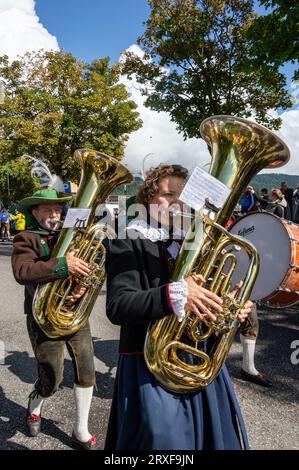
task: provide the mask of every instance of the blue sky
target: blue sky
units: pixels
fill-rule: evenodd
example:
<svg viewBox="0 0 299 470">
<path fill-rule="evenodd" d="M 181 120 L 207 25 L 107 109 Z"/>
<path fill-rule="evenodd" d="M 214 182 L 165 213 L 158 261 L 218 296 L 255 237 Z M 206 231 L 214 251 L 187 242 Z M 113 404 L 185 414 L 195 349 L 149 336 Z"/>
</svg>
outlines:
<svg viewBox="0 0 299 470">
<path fill-rule="evenodd" d="M 36 11 L 42 23 L 50 33 L 57 37 L 60 47 L 78 57 L 88 61 L 106 56 L 110 56 L 112 64 L 119 59 L 121 52 L 136 42 L 137 37 L 143 32 L 143 22 L 148 16 L 149 10 L 147 0 L 36 0 Z"/>
</svg>

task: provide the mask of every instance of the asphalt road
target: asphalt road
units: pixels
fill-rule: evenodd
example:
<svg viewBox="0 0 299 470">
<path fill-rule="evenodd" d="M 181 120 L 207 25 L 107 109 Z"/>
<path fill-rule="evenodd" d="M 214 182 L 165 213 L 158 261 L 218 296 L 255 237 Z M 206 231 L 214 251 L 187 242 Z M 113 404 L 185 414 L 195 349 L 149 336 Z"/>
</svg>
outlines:
<svg viewBox="0 0 299 470">
<path fill-rule="evenodd" d="M 14 281 L 10 266 L 11 242 L 0 243 L 0 444 L 0 450 L 9 449 L 70 449 L 70 438 L 74 416 L 73 383 L 73 373 L 70 359 L 66 351 L 63 388 L 52 397 L 47 400 L 43 408 L 43 419 L 42 432 L 35 438 L 31 438 L 26 434 L 25 419 L 28 395 L 36 378 L 35 362 L 26 330 L 23 308 L 23 288 Z M 251 449 L 299 449 L 299 393 L 298 389 L 299 365 L 291 364 L 291 343 L 295 340 L 299 340 L 299 306 L 286 311 L 270 310 L 260 310 L 260 335 L 258 341 L 256 356 L 256 364 L 259 370 L 266 372 L 274 383 L 271 390 L 240 380 L 241 346 L 237 336 L 227 362 L 231 373 L 240 405 L 247 427 Z M 96 373 L 96 387 L 90 413 L 90 432 L 97 434 L 98 448 L 103 449 L 116 367 L 119 330 L 105 318 L 105 291 L 101 292 L 91 317 L 92 332 L 94 340 Z"/>
</svg>

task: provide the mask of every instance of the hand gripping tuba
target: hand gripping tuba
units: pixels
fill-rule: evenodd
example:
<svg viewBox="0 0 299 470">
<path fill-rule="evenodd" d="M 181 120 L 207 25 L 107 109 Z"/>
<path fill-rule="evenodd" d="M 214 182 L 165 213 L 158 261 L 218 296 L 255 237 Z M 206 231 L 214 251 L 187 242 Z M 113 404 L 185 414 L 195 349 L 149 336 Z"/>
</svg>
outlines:
<svg viewBox="0 0 299 470">
<path fill-rule="evenodd" d="M 75 158 L 81 166 L 81 178 L 77 194 L 72 206 L 74 208 L 87 208 L 91 209 L 86 228 L 62 228 L 59 238 L 52 253 L 52 257 L 64 257 L 69 251 L 77 250 L 76 256 L 89 263 L 90 274 L 84 277 L 76 276 L 75 279 L 71 276 L 42 285 L 36 290 L 33 302 L 33 316 L 40 327 L 48 337 L 55 338 L 73 334 L 83 326 L 89 317 L 105 278 L 105 255 L 106 251 L 103 242 L 104 237 L 112 238 L 112 230 L 106 225 L 98 223 L 94 225 L 95 211 L 98 205 L 105 202 L 110 192 L 120 184 L 131 182 L 133 178 L 130 172 L 117 160 L 102 153 L 87 149 L 75 150 Z M 79 300 L 75 301 L 70 294 L 75 284 L 86 287 L 86 292 Z"/>
<path fill-rule="evenodd" d="M 231 190 L 222 207 L 216 212 L 202 210 L 201 215 L 194 218 L 182 246 L 170 281 L 179 281 L 192 273 L 203 276 L 208 283 L 206 287 L 223 299 L 223 313 L 213 312 L 217 320 L 213 322 L 207 319 L 201 322 L 193 312 L 187 312 L 182 322 L 178 321 L 176 315 L 170 315 L 151 324 L 148 329 L 144 347 L 145 358 L 148 368 L 162 385 L 173 392 L 184 393 L 192 392 L 206 387 L 217 377 L 230 349 L 239 325 L 237 315 L 250 296 L 259 268 L 259 256 L 253 245 L 243 238 L 229 233 L 224 228 L 247 185 L 256 174 L 264 168 L 277 168 L 285 164 L 289 159 L 289 151 L 286 145 L 271 131 L 253 122 L 232 116 L 213 116 L 203 121 L 200 127 L 201 136 L 207 142 L 212 156 L 210 174 L 222 182 Z M 249 258 L 249 267 L 241 288 L 233 300 L 229 295 L 231 284 L 231 277 L 236 264 L 236 259 L 232 249 L 245 249 Z"/>
</svg>

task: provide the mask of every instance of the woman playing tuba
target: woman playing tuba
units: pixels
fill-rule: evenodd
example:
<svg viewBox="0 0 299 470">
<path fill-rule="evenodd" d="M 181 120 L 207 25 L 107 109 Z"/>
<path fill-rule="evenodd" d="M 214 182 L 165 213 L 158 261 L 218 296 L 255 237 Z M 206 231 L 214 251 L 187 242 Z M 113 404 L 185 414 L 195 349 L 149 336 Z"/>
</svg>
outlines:
<svg viewBox="0 0 299 470">
<path fill-rule="evenodd" d="M 146 219 L 131 222 L 127 231 L 127 239 L 113 239 L 107 261 L 107 316 L 113 323 L 121 326 L 119 360 L 113 401 L 105 449 L 114 450 L 135 449 L 142 450 L 242 449 L 248 447 L 245 428 L 231 381 L 225 366 L 209 387 L 189 394 L 174 393 L 161 385 L 148 368 L 145 361 L 143 351 L 146 332 L 150 322 L 173 317 L 181 320 L 186 310 L 191 309 L 201 320 L 205 314 L 213 321 L 215 311 L 222 312 L 222 299 L 195 282 L 191 275 L 181 282 L 170 282 L 171 265 L 177 256 L 182 239 L 177 237 L 182 234 L 173 225 L 173 218 L 168 208 L 179 203 L 178 199 L 187 176 L 187 170 L 178 165 L 161 165 L 148 173 L 138 195 L 138 202 L 144 204 L 147 210 Z M 239 314 L 239 321 L 244 321 L 253 303 L 248 302 Z"/>
<path fill-rule="evenodd" d="M 248 447 L 245 428 L 229 376 L 224 363 L 239 325 L 251 311 L 252 303 L 248 301 L 259 269 L 259 257 L 255 247 L 241 237 L 229 234 L 224 228 L 245 188 L 259 170 L 285 165 L 289 158 L 289 151 L 282 141 L 274 134 L 256 123 L 232 116 L 214 116 L 201 123 L 201 135 L 206 140 L 212 155 L 210 174 L 227 188 L 220 208 L 207 202 L 199 217 L 195 217 L 179 251 L 178 243 L 174 238 L 173 218 L 169 214 L 169 207 L 179 202 L 179 196 L 187 175 L 186 170 L 176 165 L 159 167 L 149 173 L 140 190 L 139 201 L 146 205 L 147 213 L 145 219 L 128 228 L 126 240 L 114 240 L 108 257 L 107 298 L 107 314 L 112 322 L 121 325 L 120 355 L 113 403 L 106 444 L 109 449 L 191 450 L 200 449 L 238 449 Z M 245 249 L 249 259 L 247 274 L 237 288 L 230 292 L 231 278 L 236 264 L 235 249 Z M 202 284 L 209 279 L 208 289 Z"/>
</svg>

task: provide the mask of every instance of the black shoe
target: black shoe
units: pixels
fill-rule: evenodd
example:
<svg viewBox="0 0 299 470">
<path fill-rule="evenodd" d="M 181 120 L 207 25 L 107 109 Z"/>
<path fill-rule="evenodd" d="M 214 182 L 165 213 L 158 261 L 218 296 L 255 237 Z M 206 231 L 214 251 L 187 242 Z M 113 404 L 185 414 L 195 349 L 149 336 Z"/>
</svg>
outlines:
<svg viewBox="0 0 299 470">
<path fill-rule="evenodd" d="M 256 375 L 250 374 L 242 369 L 241 370 L 241 378 L 244 380 L 269 388 L 273 385 L 271 381 L 267 379 L 265 375 L 261 373 L 259 373 Z"/>
<path fill-rule="evenodd" d="M 76 449 L 83 450 L 95 450 L 96 441 L 96 437 L 93 435 L 87 442 L 83 442 L 78 439 L 73 432 L 72 435 L 72 444 Z"/>
<path fill-rule="evenodd" d="M 32 437 L 36 437 L 39 433 L 41 429 L 41 415 L 39 415 L 31 414 L 29 410 L 30 410 L 30 403 L 32 398 L 36 398 L 38 394 L 37 390 L 33 390 L 30 394 L 29 396 L 29 400 L 27 410 L 26 421 L 29 434 Z"/>
</svg>

